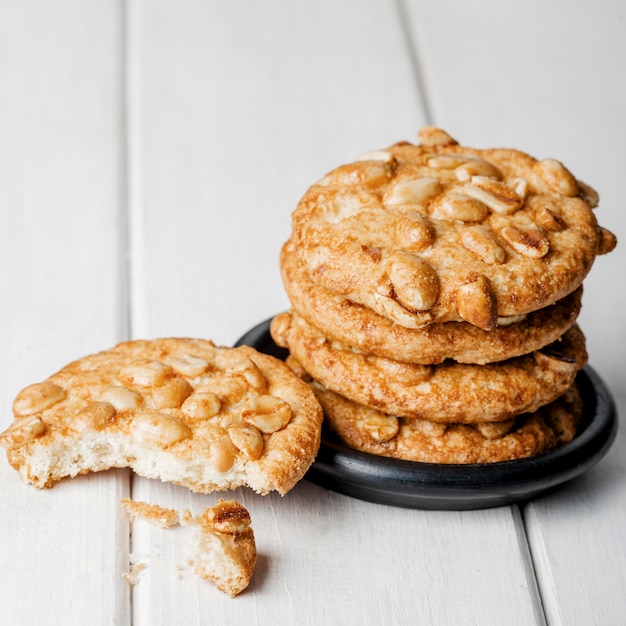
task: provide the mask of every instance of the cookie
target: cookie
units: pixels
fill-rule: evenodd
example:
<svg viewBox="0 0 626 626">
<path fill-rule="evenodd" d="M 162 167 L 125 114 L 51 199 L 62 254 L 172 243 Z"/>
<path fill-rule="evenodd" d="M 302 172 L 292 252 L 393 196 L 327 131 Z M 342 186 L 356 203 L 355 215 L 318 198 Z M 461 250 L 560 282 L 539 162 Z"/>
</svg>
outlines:
<svg viewBox="0 0 626 626">
<path fill-rule="evenodd" d="M 187 511 L 182 523 L 195 525 L 198 530 L 193 536 L 190 545 L 190 557 L 188 561 L 198 576 L 215 584 L 220 591 L 234 597 L 248 587 L 254 572 L 256 560 L 256 544 L 249 513 L 245 507 L 233 500 L 228 501 L 220 500 L 216 505 L 205 510 L 201 516 L 192 516 Z"/>
<path fill-rule="evenodd" d="M 560 162 L 552 159 L 539 160 L 514 149 L 475 149 L 461 146 L 442 130 L 427 127 L 419 132 L 420 144 L 399 143 L 336 169 L 309 188 L 292 214 L 292 237 L 299 260 L 314 283 L 365 306 L 407 328 L 419 328 L 434 322 L 465 321 L 486 330 L 494 330 L 502 319 L 527 314 L 549 306 L 579 288 L 598 254 L 610 251 L 617 243 L 613 234 L 599 226 L 592 209 L 597 203 L 597 193 L 576 179 Z"/>
<path fill-rule="evenodd" d="M 9 462 L 26 481 L 38 487 L 48 487 L 61 478 L 116 467 L 130 467 L 139 475 L 171 482 L 199 492 L 230 489 L 245 485 L 262 494 L 275 490 L 283 495 L 300 480 L 314 459 L 319 446 L 322 412 L 312 392 L 283 362 L 248 347 L 221 348 L 206 340 L 172 338 L 131 341 L 73 362 L 43 382 L 28 386 L 18 394 L 13 405 L 15 421 L 0 437 L 0 445 L 6 448 Z"/>
<path fill-rule="evenodd" d="M 582 287 L 552 305 L 505 324 L 503 319 L 493 331 L 486 331 L 466 322 L 434 323 L 420 329 L 412 329 L 399 325 L 367 308 L 312 282 L 298 260 L 293 244 L 290 240 L 283 246 L 280 262 L 284 285 L 293 308 L 311 324 L 321 330 L 328 338 L 354 346 L 360 350 L 395 360 L 420 364 L 438 364 L 449 358 L 461 363 L 486 363 L 504 360 L 532 352 L 558 339 L 575 323 L 581 308 Z"/>
<path fill-rule="evenodd" d="M 144 502 L 123 499 L 122 503 L 132 522 L 139 518 L 160 528 L 167 529 L 180 525 L 192 525 L 197 529 L 190 543 L 188 563 L 194 567 L 194 572 L 203 579 L 213 582 L 219 590 L 233 597 L 248 587 L 254 572 L 256 560 L 256 545 L 249 512 L 244 506 L 234 500 L 227 501 L 220 499 L 216 505 L 208 508 L 199 516 L 195 516 L 187 509 L 181 514 L 175 510 Z M 137 576 L 145 567 L 145 563 L 137 573 L 129 573 L 126 578 L 135 585 L 137 582 Z"/>
<path fill-rule="evenodd" d="M 327 388 L 358 403 L 395 415 L 438 422 L 473 423 L 502 421 L 524 412 L 531 412 L 559 397 L 572 384 L 577 373 L 587 361 L 584 336 L 576 325 L 567 331 L 560 340 L 533 353 L 497 363 L 484 365 L 462 364 L 447 361 L 438 365 L 418 365 L 396 361 L 359 352 L 343 344 L 327 340 L 325 336 L 296 314 L 283 313 L 273 319 L 270 328 L 275 342 L 288 350 L 310 376 Z"/>
<path fill-rule="evenodd" d="M 571 440 L 574 436 L 583 411 L 582 401 L 575 384 L 558 399 L 534 412 L 521 415 L 507 423 L 502 430 L 493 429 L 493 425 L 440 424 L 422 420 L 409 420 L 385 414 L 377 410 L 357 404 L 315 383 L 313 387 L 325 411 L 327 425 L 345 444 L 354 449 L 376 455 L 417 462 L 448 464 L 492 463 L 529 457 L 552 449 Z"/>
</svg>

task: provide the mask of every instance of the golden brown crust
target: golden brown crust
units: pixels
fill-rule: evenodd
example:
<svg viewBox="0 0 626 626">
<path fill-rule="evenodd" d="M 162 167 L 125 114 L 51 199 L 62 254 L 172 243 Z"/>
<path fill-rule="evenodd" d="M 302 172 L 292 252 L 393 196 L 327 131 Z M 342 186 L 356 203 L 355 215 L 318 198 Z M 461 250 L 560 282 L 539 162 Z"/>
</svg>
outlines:
<svg viewBox="0 0 626 626">
<path fill-rule="evenodd" d="M 480 426 L 432 423 L 425 420 L 410 420 L 394 417 L 350 401 L 316 384 L 312 385 L 324 409 L 328 426 L 347 446 L 367 453 L 416 462 L 449 464 L 490 463 L 524 458 L 544 452 L 571 440 L 582 415 L 582 402 L 575 384 L 563 396 L 533 413 L 521 415 L 502 433 L 482 433 Z"/>
<path fill-rule="evenodd" d="M 220 499 L 216 505 L 205 510 L 201 516 L 195 517 L 187 514 L 184 519 L 185 523 L 195 525 L 199 528 L 192 542 L 192 552 L 189 561 L 197 575 L 214 583 L 220 591 L 234 597 L 248 587 L 254 572 L 256 560 L 256 545 L 249 512 L 235 500 L 226 501 Z"/>
<path fill-rule="evenodd" d="M 203 493 L 246 485 L 260 493 L 288 491 L 303 476 L 318 452 L 322 412 L 311 390 L 282 362 L 248 347 L 220 348 L 208 340 L 172 338 L 122 343 L 112 349 L 74 361 L 42 383 L 29 386 L 18 395 L 14 403 L 15 423 L 0 436 L 0 444 L 6 448 L 9 461 L 27 482 L 46 488 L 63 477 L 115 467 L 131 467 L 140 475 L 172 482 Z"/>
<path fill-rule="evenodd" d="M 208 508 L 200 516 L 194 516 L 186 509 L 181 516 L 178 511 L 145 502 L 122 499 L 122 503 L 132 522 L 141 519 L 161 528 L 168 529 L 181 524 L 195 526 L 197 531 L 192 539 L 188 561 L 198 576 L 215 584 L 219 590 L 233 597 L 248 587 L 254 572 L 256 560 L 256 545 L 249 512 L 245 507 L 236 501 L 219 499 L 216 505 Z M 131 584 L 136 584 L 138 574 L 147 566 L 142 563 L 135 566 L 125 577 Z"/>
<path fill-rule="evenodd" d="M 575 323 L 581 308 L 582 287 L 555 304 L 527 315 L 521 320 L 508 324 L 504 319 L 495 330 L 487 331 L 465 322 L 434 323 L 420 329 L 410 329 L 395 323 L 364 306 L 353 302 L 312 282 L 299 262 L 291 241 L 282 246 L 281 267 L 284 285 L 294 310 L 329 338 L 356 347 L 361 351 L 396 360 L 420 364 L 438 364 L 449 358 L 461 363 L 481 364 L 500 361 L 529 353 L 558 339 Z"/>
<path fill-rule="evenodd" d="M 273 320 L 271 327 L 272 336 L 279 345 L 286 347 L 312 378 L 327 388 L 358 403 L 403 417 L 425 419 L 436 422 L 475 423 L 502 421 L 524 412 L 531 412 L 560 396 L 573 382 L 577 372 L 586 362 L 587 356 L 583 334 L 576 325 L 567 331 L 560 341 L 534 353 L 494 364 L 476 365 L 447 362 L 433 366 L 409 364 L 359 352 L 346 345 L 331 341 L 300 317 L 283 313 Z"/>
<path fill-rule="evenodd" d="M 591 209 L 590 195 L 561 163 L 551 159 L 539 160 L 511 148 L 481 150 L 459 146 L 456 142 L 432 143 L 423 132 L 421 145 L 399 143 L 357 162 L 336 168 L 308 190 L 293 213 L 292 236 L 299 259 L 312 281 L 408 328 L 419 328 L 434 322 L 465 321 L 490 331 L 497 325 L 497 316 L 523 315 L 551 305 L 577 289 L 591 267 L 597 254 L 610 249 Z"/>
<path fill-rule="evenodd" d="M 180 516 L 178 511 L 141 501 L 136 501 L 126 498 L 120 500 L 132 523 L 137 519 L 141 519 L 150 523 L 158 527 L 166 529 L 180 525 Z"/>
</svg>

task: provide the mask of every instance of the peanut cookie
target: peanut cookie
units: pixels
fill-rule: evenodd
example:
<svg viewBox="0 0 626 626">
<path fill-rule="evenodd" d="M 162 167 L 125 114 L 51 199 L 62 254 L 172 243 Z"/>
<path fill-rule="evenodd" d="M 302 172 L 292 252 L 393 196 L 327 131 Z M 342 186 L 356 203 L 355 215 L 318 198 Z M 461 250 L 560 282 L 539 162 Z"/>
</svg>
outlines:
<svg viewBox="0 0 626 626">
<path fill-rule="evenodd" d="M 599 226 L 592 209 L 597 203 L 597 193 L 576 179 L 560 162 L 552 159 L 539 160 L 513 149 L 476 149 L 459 146 L 446 132 L 428 126 L 419 132 L 420 144 L 399 143 L 331 171 L 305 193 L 292 215 L 292 238 L 299 258 L 312 281 L 408 328 L 419 328 L 434 322 L 465 321 L 486 330 L 493 330 L 503 318 L 524 315 L 555 303 L 579 287 L 598 254 L 610 251 L 617 243 L 613 234 Z"/>
<path fill-rule="evenodd" d="M 575 435 L 577 425 L 582 415 L 583 405 L 576 386 L 572 386 L 560 398 L 532 413 L 523 414 L 508 422 L 499 430 L 492 424 L 480 424 L 472 425 L 436 423 L 425 420 L 412 420 L 395 417 L 350 401 L 313 382 L 313 387 L 324 409 L 328 426 L 348 447 L 372 454 L 411 461 L 448 464 L 490 463 L 518 459 L 535 455 L 570 441 Z"/>
<path fill-rule="evenodd" d="M 194 526 L 198 529 L 190 543 L 188 563 L 193 566 L 196 574 L 202 578 L 213 582 L 219 590 L 233 597 L 237 595 L 247 588 L 254 572 L 256 560 L 256 545 L 249 512 L 244 506 L 234 500 L 225 501 L 221 499 L 214 506 L 207 508 L 199 517 L 186 510 L 181 514 L 175 510 L 144 502 L 124 499 L 121 501 L 133 523 L 138 517 L 165 530 L 182 524 Z M 136 584 L 136 574 L 131 573 L 126 578 Z"/>
<path fill-rule="evenodd" d="M 476 423 L 502 421 L 524 412 L 531 412 L 560 396 L 572 384 L 577 373 L 587 361 L 584 336 L 576 325 L 568 330 L 560 340 L 530 354 L 493 364 L 478 365 L 447 362 L 437 365 L 415 365 L 359 352 L 344 344 L 327 340 L 325 336 L 299 316 L 282 313 L 271 321 L 271 334 L 278 345 L 289 349 L 290 353 L 311 377 L 327 388 L 358 403 L 403 417 L 425 419 L 435 422 Z"/>
<path fill-rule="evenodd" d="M 466 322 L 434 323 L 419 329 L 406 328 L 362 305 L 355 303 L 312 282 L 297 259 L 292 242 L 286 242 L 281 253 L 281 270 L 286 291 L 295 311 L 330 338 L 353 346 L 361 351 L 396 360 L 420 364 L 437 364 L 449 358 L 461 363 L 474 363 L 481 364 L 503 360 L 529 353 L 556 340 L 575 323 L 581 308 L 582 287 L 553 305 L 529 314 L 506 325 L 504 320 L 492 331 L 486 331 Z"/>
<path fill-rule="evenodd" d="M 115 467 L 129 467 L 142 476 L 172 482 L 199 492 L 230 489 L 245 485 L 262 494 L 275 490 L 284 495 L 305 474 L 319 448 L 322 412 L 311 390 L 283 362 L 248 347 L 221 348 L 206 340 L 171 338 L 131 341 L 71 363 L 45 381 L 24 388 L 13 403 L 14 422 L 0 437 L 0 444 L 7 449 L 8 460 L 24 480 L 38 487 L 49 487 L 63 477 Z"/>
<path fill-rule="evenodd" d="M 215 584 L 219 590 L 233 597 L 237 595 L 247 588 L 254 572 L 256 560 L 256 544 L 249 513 L 245 507 L 233 500 L 228 501 L 220 500 L 216 505 L 207 509 L 199 516 L 193 516 L 187 511 L 183 517 L 183 523 L 195 525 L 198 529 L 191 541 L 189 562 L 198 576 Z"/>
</svg>

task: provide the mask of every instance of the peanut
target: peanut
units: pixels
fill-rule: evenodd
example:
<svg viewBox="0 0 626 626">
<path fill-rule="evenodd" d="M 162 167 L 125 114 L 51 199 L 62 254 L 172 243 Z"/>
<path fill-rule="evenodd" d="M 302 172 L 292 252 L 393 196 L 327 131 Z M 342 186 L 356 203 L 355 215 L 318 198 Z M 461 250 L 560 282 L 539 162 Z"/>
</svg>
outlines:
<svg viewBox="0 0 626 626">
<path fill-rule="evenodd" d="M 468 322 L 476 326 L 485 330 L 493 330 L 496 326 L 497 321 L 496 302 L 494 293 L 488 280 L 483 276 L 479 276 L 478 278 L 460 287 L 457 293 L 457 306 L 460 316 Z"/>
<path fill-rule="evenodd" d="M 487 227 L 480 225 L 476 225 L 465 228 L 461 236 L 461 241 L 464 247 L 475 254 L 485 263 L 491 265 L 504 263 L 505 257 L 505 252 L 495 239 L 491 232 Z"/>
<path fill-rule="evenodd" d="M 472 159 L 462 164 L 455 168 L 455 174 L 458 181 L 468 181 L 474 176 L 481 176 L 494 178 L 500 180 L 503 178 L 501 171 L 492 163 L 483 159 Z"/>
<path fill-rule="evenodd" d="M 519 195 L 516 189 L 509 186 L 501 182 L 485 176 L 473 176 L 470 180 L 464 187 L 464 192 L 471 197 L 482 202 L 490 208 L 494 212 L 502 214 L 511 214 L 518 210 L 523 206 L 524 198 Z"/>
<path fill-rule="evenodd" d="M 225 501 L 220 499 L 216 505 L 206 510 L 202 516 L 202 521 L 207 524 L 219 533 L 233 535 L 239 534 L 245 531 L 251 525 L 251 520 L 249 512 L 241 505 L 235 501 Z"/>
<path fill-rule="evenodd" d="M 150 387 L 161 386 L 170 378 L 174 375 L 173 368 L 157 360 L 151 361 L 139 361 L 129 366 L 121 373 L 120 378 L 121 381 L 131 385 L 135 385 L 141 387 Z"/>
<path fill-rule="evenodd" d="M 193 389 L 189 383 L 184 378 L 172 378 L 165 384 L 152 390 L 152 397 L 156 409 L 173 408 L 179 408 L 182 404 L 192 393 Z"/>
<path fill-rule="evenodd" d="M 462 193 L 457 193 L 451 192 L 439 197 L 432 205 L 431 210 L 431 218 L 463 222 L 481 222 L 489 215 L 489 207 L 481 201 Z"/>
<path fill-rule="evenodd" d="M 361 431 L 365 433 L 376 442 L 381 443 L 390 441 L 399 432 L 399 421 L 397 417 L 391 415 L 387 415 L 373 410 L 365 419 L 359 421 L 358 426 Z"/>
<path fill-rule="evenodd" d="M 427 203 L 430 199 L 442 192 L 442 185 L 437 179 L 430 177 L 421 177 L 421 178 L 402 180 L 391 186 L 385 193 L 383 199 L 384 206 L 419 205 Z"/>
<path fill-rule="evenodd" d="M 418 139 L 420 144 L 424 146 L 435 147 L 443 147 L 457 144 L 457 141 L 442 129 L 432 126 L 425 126 L 420 129 L 418 133 Z"/>
<path fill-rule="evenodd" d="M 248 425 L 231 426 L 228 430 L 228 434 L 233 444 L 250 460 L 256 460 L 260 458 L 263 452 L 264 446 L 264 441 L 261 432 L 255 427 Z"/>
<path fill-rule="evenodd" d="M 100 398 L 100 401 L 110 403 L 118 411 L 130 409 L 137 409 L 143 407 L 145 403 L 143 396 L 132 390 L 122 386 L 111 386 L 104 391 Z"/>
<path fill-rule="evenodd" d="M 22 417 L 41 412 L 63 400 L 66 395 L 65 390 L 60 386 L 48 381 L 37 383 L 28 386 L 21 391 L 15 399 L 13 403 L 13 412 L 16 417 Z"/>
<path fill-rule="evenodd" d="M 529 258 L 541 258 L 547 254 L 550 247 L 549 240 L 538 229 L 525 228 L 513 226 L 509 226 L 502 229 L 500 233 L 501 237 L 517 252 L 522 255 Z"/>
<path fill-rule="evenodd" d="M 435 237 L 434 229 L 427 218 L 417 211 L 413 211 L 400 218 L 396 221 L 395 232 L 395 238 L 400 247 L 416 251 L 420 251 L 431 245 Z"/>
<path fill-rule="evenodd" d="M 16 449 L 34 440 L 45 432 L 46 426 L 38 416 L 32 415 L 18 419 L 0 435 L 0 445 L 8 450 Z"/>
<path fill-rule="evenodd" d="M 110 402 L 92 402 L 87 405 L 75 415 L 74 419 L 71 423 L 72 428 L 79 433 L 89 429 L 97 430 L 101 430 L 111 423 L 116 413 L 115 407 Z"/>
<path fill-rule="evenodd" d="M 577 181 L 571 173 L 561 162 L 554 159 L 544 159 L 535 163 L 533 167 L 536 172 L 551 189 L 565 196 L 572 197 L 579 195 L 580 189 Z"/>
<path fill-rule="evenodd" d="M 173 355 L 171 356 L 165 361 L 167 365 L 171 366 L 176 372 L 190 378 L 194 378 L 200 376 L 209 369 L 209 363 L 204 359 L 190 355 L 179 355 L 181 356 Z"/>
<path fill-rule="evenodd" d="M 155 444 L 164 448 L 186 439 L 192 436 L 192 432 L 190 428 L 181 421 L 169 415 L 153 411 L 148 411 L 138 415 L 131 423 L 131 436 L 136 442 L 147 444 Z"/>
<path fill-rule="evenodd" d="M 242 412 L 242 418 L 248 424 L 253 426 L 262 432 L 268 434 L 273 433 L 285 427 L 291 419 L 292 415 L 292 410 L 289 404 L 282 399 L 278 397 L 270 395 L 261 395 L 251 399 L 248 403 L 246 407 Z"/>
<path fill-rule="evenodd" d="M 427 262 L 412 254 L 398 250 L 391 253 L 386 264 L 386 271 L 398 300 L 402 305 L 413 311 L 422 311 L 430 309 L 435 303 L 439 294 L 439 279 L 434 269 Z"/>
</svg>

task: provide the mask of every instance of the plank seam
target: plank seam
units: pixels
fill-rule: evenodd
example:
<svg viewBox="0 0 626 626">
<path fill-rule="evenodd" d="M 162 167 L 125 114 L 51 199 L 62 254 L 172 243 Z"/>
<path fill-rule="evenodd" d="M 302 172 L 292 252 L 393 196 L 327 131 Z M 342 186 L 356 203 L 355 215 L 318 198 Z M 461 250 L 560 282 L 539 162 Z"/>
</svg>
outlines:
<svg viewBox="0 0 626 626">
<path fill-rule="evenodd" d="M 517 505 L 512 506 L 513 512 L 514 524 L 517 535 L 526 576 L 533 595 L 536 600 L 534 604 L 537 617 L 537 623 L 543 626 L 547 626 L 548 624 L 544 601 L 539 582 L 537 569 L 528 534 L 527 523 L 525 517 L 525 507 Z"/>
<path fill-rule="evenodd" d="M 528 547 L 535 572 L 538 590 L 548 625 L 553 624 L 561 626 L 563 622 L 560 613 L 559 603 L 554 601 L 557 597 L 553 574 L 550 565 L 550 561 L 546 553 L 547 548 L 542 534 L 539 528 L 539 520 L 536 514 L 536 508 L 529 502 L 522 510 L 522 517 L 528 539 Z M 544 567 L 536 567 L 534 563 L 544 563 Z"/>
<path fill-rule="evenodd" d="M 430 125 L 434 124 L 434 119 L 433 108 L 426 83 L 425 72 L 421 60 L 416 39 L 409 24 L 409 15 L 405 5 L 405 0 L 394 0 L 401 33 L 406 47 L 416 85 L 418 92 L 418 96 L 426 123 Z"/>
<path fill-rule="evenodd" d="M 140 30 L 141 0 L 128 0 L 124 5 L 123 13 L 124 83 L 124 112 L 125 126 L 124 131 L 126 228 L 127 303 L 127 334 L 129 339 L 135 338 L 137 316 L 141 313 L 136 296 L 136 287 L 141 284 L 142 272 L 142 255 L 140 234 L 143 211 L 141 177 L 141 156 L 140 93 L 141 89 L 140 78 L 141 39 Z"/>
<path fill-rule="evenodd" d="M 126 340 L 134 339 L 135 325 L 133 319 L 135 310 L 133 297 L 134 287 L 137 283 L 137 258 L 136 225 L 140 209 L 139 174 L 138 110 L 138 73 L 137 68 L 139 43 L 137 30 L 139 21 L 137 16 L 139 0 L 122 1 L 121 16 L 121 50 L 122 132 L 122 205 L 121 210 L 122 216 L 120 228 L 123 280 L 122 284 L 123 296 L 122 332 Z M 134 546 L 133 524 L 129 524 L 127 537 L 128 571 L 131 571 Z M 134 598 L 134 585 L 130 585 L 129 597 L 128 626 L 135 624 Z M 134 473 L 128 469 L 128 497 L 133 498 L 135 483 Z"/>
<path fill-rule="evenodd" d="M 130 71 L 128 65 L 129 50 L 128 15 L 128 2 L 121 2 L 120 13 L 121 29 L 120 46 L 121 50 L 120 57 L 120 131 L 121 135 L 120 158 L 120 192 L 119 225 L 120 250 L 119 269 L 120 290 L 121 294 L 119 316 L 119 335 L 122 340 L 128 340 L 132 335 L 131 304 L 131 236 L 130 211 L 131 207 L 130 188 L 130 151 L 129 140 L 130 130 L 129 107 L 129 90 Z"/>
</svg>

